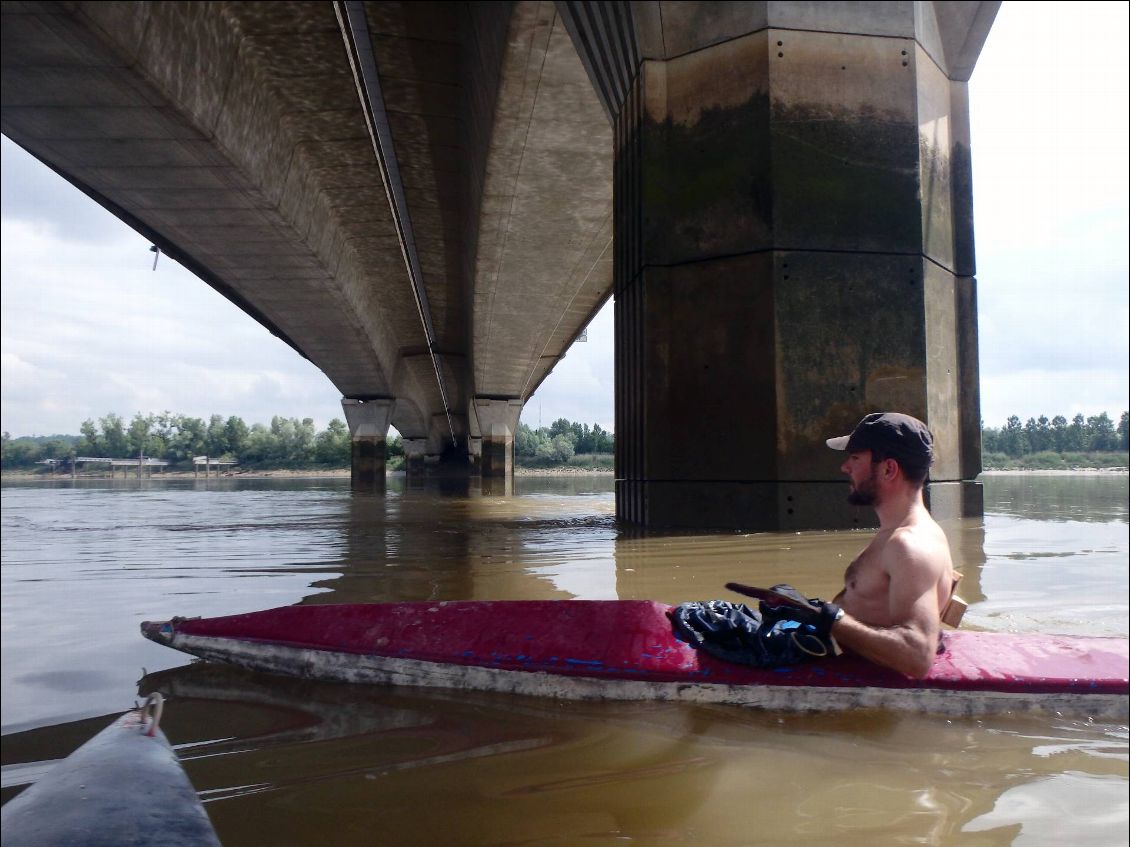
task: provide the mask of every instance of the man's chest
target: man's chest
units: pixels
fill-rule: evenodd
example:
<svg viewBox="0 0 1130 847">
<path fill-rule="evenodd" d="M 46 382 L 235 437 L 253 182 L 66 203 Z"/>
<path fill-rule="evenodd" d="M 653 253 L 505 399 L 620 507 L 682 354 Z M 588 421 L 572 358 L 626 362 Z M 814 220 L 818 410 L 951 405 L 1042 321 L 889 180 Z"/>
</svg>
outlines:
<svg viewBox="0 0 1130 847">
<path fill-rule="evenodd" d="M 885 595 L 889 584 L 889 578 L 881 564 L 877 552 L 870 547 L 858 555 L 848 567 L 845 573 L 845 586 L 849 592 L 862 596 Z"/>
</svg>

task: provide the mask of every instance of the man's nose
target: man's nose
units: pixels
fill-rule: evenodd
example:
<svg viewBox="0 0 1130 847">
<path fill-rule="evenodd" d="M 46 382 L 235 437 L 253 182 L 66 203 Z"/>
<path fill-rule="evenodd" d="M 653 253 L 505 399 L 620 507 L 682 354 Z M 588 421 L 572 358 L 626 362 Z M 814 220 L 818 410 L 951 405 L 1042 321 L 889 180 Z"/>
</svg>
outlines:
<svg viewBox="0 0 1130 847">
<path fill-rule="evenodd" d="M 846 459 L 841 465 L 840 469 L 842 473 L 846 474 L 850 474 L 849 465 L 848 461 Z"/>
</svg>

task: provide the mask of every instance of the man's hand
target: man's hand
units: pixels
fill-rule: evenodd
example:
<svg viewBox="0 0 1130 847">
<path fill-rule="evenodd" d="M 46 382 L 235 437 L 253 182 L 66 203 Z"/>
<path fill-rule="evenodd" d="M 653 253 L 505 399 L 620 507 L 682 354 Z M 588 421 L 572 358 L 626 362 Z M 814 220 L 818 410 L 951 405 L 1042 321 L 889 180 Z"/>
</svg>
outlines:
<svg viewBox="0 0 1130 847">
<path fill-rule="evenodd" d="M 832 625 L 843 616 L 843 611 L 837 604 L 817 599 L 807 598 L 789 584 L 778 584 L 767 590 L 749 587 L 734 583 L 728 583 L 726 587 L 739 593 L 760 598 L 760 612 L 767 620 L 794 620 L 804 624 L 811 625 L 819 636 L 825 639 L 829 638 Z"/>
<path fill-rule="evenodd" d="M 801 623 L 811 625 L 818 636 L 825 640 L 829 639 L 832 627 L 845 614 L 839 605 L 814 598 L 806 598 L 789 585 L 781 584 L 770 589 L 776 593 L 788 597 L 796 602 L 777 605 L 768 600 L 761 600 L 762 613 L 785 619 L 795 620 Z"/>
</svg>

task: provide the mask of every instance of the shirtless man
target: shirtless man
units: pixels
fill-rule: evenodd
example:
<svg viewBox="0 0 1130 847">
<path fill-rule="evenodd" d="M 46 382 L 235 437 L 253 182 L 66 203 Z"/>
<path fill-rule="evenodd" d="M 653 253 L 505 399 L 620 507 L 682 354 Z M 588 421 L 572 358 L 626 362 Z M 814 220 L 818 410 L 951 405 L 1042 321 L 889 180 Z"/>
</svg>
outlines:
<svg viewBox="0 0 1130 847">
<path fill-rule="evenodd" d="M 933 663 L 940 632 L 940 614 L 952 592 L 954 573 L 947 538 L 924 506 L 923 487 L 933 459 L 932 436 L 924 423 L 910 416 L 889 412 L 866 415 L 850 435 L 827 440 L 829 448 L 848 451 L 841 469 L 850 479 L 849 502 L 874 508 L 881 524 L 877 534 L 845 572 L 845 588 L 834 598 L 830 632 L 841 646 L 876 663 L 921 679 Z"/>
</svg>

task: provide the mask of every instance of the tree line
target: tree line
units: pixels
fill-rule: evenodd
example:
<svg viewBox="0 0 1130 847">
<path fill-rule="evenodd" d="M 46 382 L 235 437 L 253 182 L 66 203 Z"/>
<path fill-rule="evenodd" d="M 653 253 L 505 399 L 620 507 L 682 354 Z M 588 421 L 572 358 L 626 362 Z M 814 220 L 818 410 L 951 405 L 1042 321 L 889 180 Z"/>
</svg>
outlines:
<svg viewBox="0 0 1130 847">
<path fill-rule="evenodd" d="M 160 414 L 136 415 L 128 422 L 112 412 L 96 421 L 88 418 L 80 427 L 80 434 L 14 438 L 3 432 L 1 464 L 4 470 L 33 468 L 39 460 L 67 460 L 71 455 L 126 459 L 141 456 L 165 460 L 173 467 L 190 467 L 193 457 L 203 455 L 222 460 L 237 460 L 243 468 L 307 469 L 348 467 L 351 459 L 351 436 L 344 421 L 332 419 L 325 429 L 317 432 L 313 420 L 274 416 L 269 424 L 247 424 L 239 417 L 214 414 L 208 420 L 167 412 Z M 1040 416 L 1023 423 L 1014 415 L 1001 428 L 981 427 L 986 467 L 998 467 L 1012 460 L 1047 457 L 1049 466 L 1062 465 L 1068 456 L 1073 464 L 1087 454 L 1128 452 L 1128 412 L 1123 412 L 1117 426 L 1106 412 L 1088 417 Z M 542 466 L 582 463 L 610 467 L 615 435 L 601 427 L 560 418 L 547 427 L 534 428 L 520 422 L 514 439 L 515 457 L 519 464 Z M 387 441 L 387 453 L 394 468 L 403 452 L 401 439 L 395 436 Z"/>
<path fill-rule="evenodd" d="M 1077 413 L 1069 422 L 1065 416 L 1057 415 L 1049 419 L 1046 415 L 1028 419 L 1023 425 L 1018 416 L 1010 416 L 1002 428 L 982 428 L 982 445 L 984 454 L 1001 454 L 1013 458 L 1042 453 L 1065 454 L 1128 451 L 1128 420 L 1130 413 L 1124 411 L 1117 426 L 1106 412 L 1087 417 Z"/>
<path fill-rule="evenodd" d="M 614 435 L 595 423 L 590 430 L 589 425 L 560 418 L 547 427 L 533 429 L 520 421 L 514 440 L 515 459 L 519 464 L 536 465 L 566 464 L 575 456 L 584 454 L 610 456 L 614 450 Z"/>
<path fill-rule="evenodd" d="M 128 424 L 118 415 L 111 413 L 95 421 L 88 418 L 80 427 L 80 435 L 12 439 L 6 431 L 3 435 L 3 469 L 30 467 L 45 459 L 67 460 L 70 455 L 123 459 L 141 456 L 168 461 L 173 468 L 191 466 L 193 457 L 202 455 L 221 460 L 237 460 L 242 467 L 291 469 L 344 467 L 350 465 L 351 439 L 347 426 L 339 419 L 332 420 L 323 431 L 316 431 L 313 420 L 274 416 L 269 425 L 260 423 L 249 425 L 237 416 L 212 415 L 208 420 L 166 412 L 161 414 L 135 415 Z M 402 453 L 399 439 L 394 437 L 389 445 L 390 454 Z"/>
<path fill-rule="evenodd" d="M 347 425 L 340 419 L 331 420 L 324 430 L 317 431 L 313 420 L 274 416 L 269 424 L 247 424 L 241 417 L 213 414 L 208 420 L 169 412 L 135 416 L 128 422 L 113 412 L 97 420 L 89 419 L 80 424 L 80 434 L 13 438 L 5 431 L 2 438 L 2 469 L 30 469 L 43 460 L 67 461 L 71 455 L 121 459 L 145 457 L 167 461 L 172 468 L 189 468 L 195 456 L 238 461 L 242 468 L 312 469 L 349 467 L 351 459 L 351 437 Z M 515 440 L 515 453 L 533 463 L 566 463 L 577 454 L 605 454 L 613 451 L 613 435 L 596 424 L 591 427 L 561 418 L 548 427 L 535 430 L 520 423 Z M 386 441 L 387 454 L 394 468 L 403 454 L 402 439 L 396 435 Z"/>
</svg>

